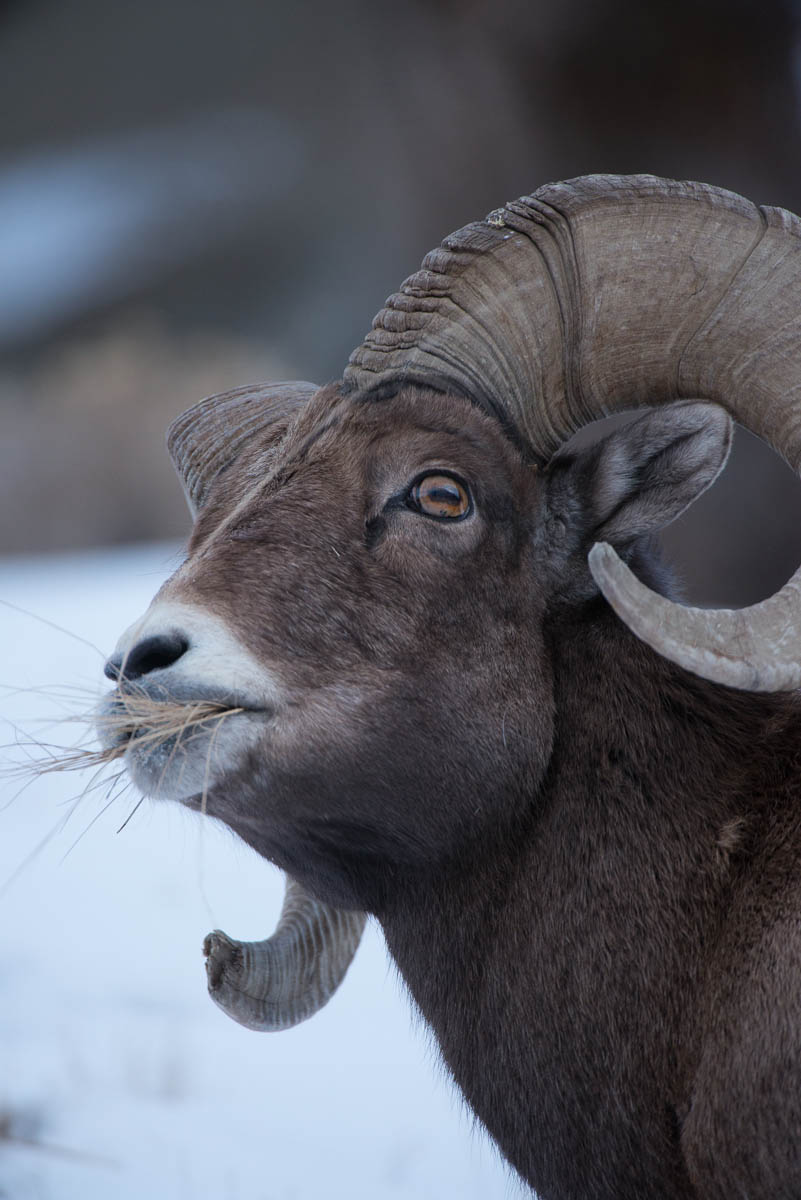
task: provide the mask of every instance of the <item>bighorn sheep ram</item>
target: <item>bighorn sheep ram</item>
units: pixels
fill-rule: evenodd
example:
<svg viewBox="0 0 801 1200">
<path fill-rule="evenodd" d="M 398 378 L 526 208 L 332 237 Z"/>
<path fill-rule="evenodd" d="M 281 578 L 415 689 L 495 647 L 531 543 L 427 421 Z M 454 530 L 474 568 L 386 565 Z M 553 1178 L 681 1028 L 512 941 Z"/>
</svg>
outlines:
<svg viewBox="0 0 801 1200">
<path fill-rule="evenodd" d="M 210 993 L 236 1020 L 256 1028 L 283 1028 L 314 1013 L 343 978 L 368 912 L 380 921 L 389 949 L 463 1094 L 509 1161 L 543 1199 L 801 1197 L 801 716 L 801 570 L 776 596 L 745 611 L 699 611 L 664 597 L 671 584 L 648 540 L 713 481 L 727 459 L 732 417 L 763 437 L 797 469 L 801 463 L 801 221 L 703 184 L 600 175 L 544 187 L 448 237 L 387 303 L 336 385 L 285 383 L 243 388 L 199 403 L 172 426 L 168 443 L 196 518 L 186 560 L 115 649 L 106 671 L 118 684 L 104 705 L 106 747 L 124 754 L 139 788 L 215 815 L 290 878 L 278 930 L 266 943 L 240 944 L 215 931 L 206 942 Z M 575 429 L 604 414 L 645 406 L 652 409 L 586 452 L 559 451 Z M 200 707 L 181 735 L 161 736 L 146 716 L 148 703 Z"/>
</svg>

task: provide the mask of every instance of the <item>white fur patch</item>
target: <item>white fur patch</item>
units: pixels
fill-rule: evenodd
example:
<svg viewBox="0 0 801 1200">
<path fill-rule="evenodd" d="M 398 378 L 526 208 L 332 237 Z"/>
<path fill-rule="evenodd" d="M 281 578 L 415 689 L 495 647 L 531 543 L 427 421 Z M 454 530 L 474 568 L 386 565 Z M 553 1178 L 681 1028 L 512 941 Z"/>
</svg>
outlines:
<svg viewBox="0 0 801 1200">
<path fill-rule="evenodd" d="M 272 672 L 256 660 L 218 617 L 193 606 L 156 598 L 142 618 L 133 624 L 119 639 L 114 656 L 125 674 L 125 660 L 142 640 L 159 636 L 182 639 L 188 647 L 173 663 L 150 671 L 134 680 L 134 690 L 159 700 L 171 697 L 180 702 L 210 700 L 245 710 L 190 726 L 184 732 L 161 741 L 146 737 L 133 737 L 125 752 L 125 763 L 134 782 L 146 795 L 182 800 L 203 793 L 237 767 L 253 745 L 257 743 L 282 707 L 282 691 Z M 108 694 L 100 710 L 99 734 L 102 742 L 115 736 L 107 718 L 118 711 L 118 689 Z M 147 722 L 144 716 L 140 732 L 147 734 Z"/>
<path fill-rule="evenodd" d="M 179 636 L 188 643 L 188 650 L 170 666 L 149 673 L 142 682 L 155 682 L 167 689 L 174 687 L 182 695 L 194 685 L 202 692 L 214 691 L 224 695 L 230 694 L 246 707 L 276 710 L 281 704 L 281 690 L 273 673 L 256 659 L 230 631 L 223 621 L 203 609 L 173 601 L 156 599 L 141 618 L 125 631 L 115 647 L 114 658 L 123 660 L 123 674 L 125 669 L 125 660 L 137 644 L 147 638 L 158 636 Z"/>
</svg>

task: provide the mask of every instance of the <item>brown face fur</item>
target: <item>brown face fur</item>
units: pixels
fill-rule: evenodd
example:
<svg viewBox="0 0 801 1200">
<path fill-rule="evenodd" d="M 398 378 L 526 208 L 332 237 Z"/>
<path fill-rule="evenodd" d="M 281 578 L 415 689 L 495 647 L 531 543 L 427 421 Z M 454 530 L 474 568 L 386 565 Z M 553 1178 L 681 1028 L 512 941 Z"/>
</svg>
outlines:
<svg viewBox="0 0 801 1200">
<path fill-rule="evenodd" d="M 341 397 L 334 387 L 319 394 L 277 445 L 274 429 L 217 478 L 194 530 L 187 560 L 161 596 L 202 606 L 224 621 L 277 680 L 288 702 L 266 722 L 259 747 L 207 797 L 207 810 L 331 903 L 380 909 L 387 870 L 433 865 L 488 829 L 507 828 L 529 805 L 549 759 L 552 736 L 551 684 L 541 634 L 545 597 L 534 534 L 542 517 L 543 489 L 535 468 L 525 462 L 495 424 L 468 402 L 409 393 L 369 404 Z M 454 474 L 470 491 L 471 511 L 460 519 L 438 519 L 413 510 L 406 501 L 413 482 L 430 471 Z M 355 896 L 351 882 L 358 874 L 361 892 Z M 370 876 L 374 894 L 362 894 Z"/>
<path fill-rule="evenodd" d="M 465 400 L 414 389 L 383 400 L 356 400 L 332 386 L 260 435 L 210 484 L 185 562 L 109 664 L 122 689 L 239 705 L 221 728 L 227 742 L 203 795 L 189 795 L 204 772 L 173 770 L 172 795 L 217 816 L 320 900 L 377 913 L 393 956 L 467 1100 L 512 1163 L 541 1195 L 612 1199 L 727 1197 L 765 1144 L 752 1109 L 764 1110 L 763 1126 L 781 1129 L 774 1178 L 797 1180 L 798 1015 L 796 949 L 765 977 L 746 958 L 774 936 L 777 910 L 797 913 L 797 701 L 731 692 L 686 674 L 635 638 L 599 595 L 586 565 L 589 546 L 605 539 L 651 584 L 661 571 L 646 542 L 715 478 L 729 449 L 729 419 L 716 407 L 689 401 L 641 416 L 594 447 L 535 469 L 494 422 Z M 457 478 L 471 499 L 459 520 L 427 515 L 413 505 L 413 487 L 427 472 Z M 729 1078 L 758 1079 L 772 1046 L 778 1066 L 755 1102 Z M 754 1034 L 743 1026 L 739 1000 L 746 980 L 756 979 Z M 153 767 L 154 795 L 178 752 L 169 745 Z M 778 878 L 775 839 L 791 850 Z M 780 1185 L 750 1195 L 795 1195 Z M 213 752 L 198 732 L 196 759 Z M 727 1039 L 744 1029 L 735 1053 Z"/>
</svg>

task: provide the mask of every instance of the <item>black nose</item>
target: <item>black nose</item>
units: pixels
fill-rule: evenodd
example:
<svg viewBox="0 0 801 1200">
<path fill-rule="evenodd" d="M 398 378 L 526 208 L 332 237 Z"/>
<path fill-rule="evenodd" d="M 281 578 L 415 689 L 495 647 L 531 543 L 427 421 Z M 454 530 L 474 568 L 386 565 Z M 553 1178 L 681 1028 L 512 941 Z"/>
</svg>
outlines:
<svg viewBox="0 0 801 1200">
<path fill-rule="evenodd" d="M 105 665 L 104 672 L 109 679 L 116 681 L 123 677 L 127 680 L 134 680 L 157 670 L 168 668 L 187 651 L 189 643 L 182 635 L 174 633 L 147 637 L 136 643 L 127 655 L 117 655 L 109 659 Z"/>
</svg>

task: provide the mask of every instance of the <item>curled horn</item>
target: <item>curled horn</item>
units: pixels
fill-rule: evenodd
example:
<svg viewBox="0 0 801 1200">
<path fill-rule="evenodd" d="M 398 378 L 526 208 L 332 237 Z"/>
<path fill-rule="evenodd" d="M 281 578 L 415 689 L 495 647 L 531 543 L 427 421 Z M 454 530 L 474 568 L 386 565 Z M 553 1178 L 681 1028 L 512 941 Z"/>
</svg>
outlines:
<svg viewBox="0 0 801 1200">
<path fill-rule="evenodd" d="M 300 381 L 247 385 L 202 400 L 179 416 L 170 426 L 167 436 L 168 449 L 183 486 L 193 519 L 202 507 L 212 482 L 221 471 L 232 462 L 255 435 L 291 416 L 319 390 L 315 384 Z"/>
<path fill-rule="evenodd" d="M 797 472 L 801 461 L 801 221 L 781 209 L 759 207 L 733 193 L 700 184 L 664 180 L 649 176 L 591 176 L 544 187 L 446 238 L 376 317 L 370 334 L 350 358 L 345 385 L 362 394 L 386 394 L 409 382 L 463 394 L 499 418 L 510 434 L 543 463 L 583 424 L 616 411 L 698 398 L 714 401 L 782 454 Z M 801 686 L 801 568 L 777 595 L 746 610 L 697 610 L 666 601 L 637 582 L 610 546 L 595 546 L 589 564 L 600 588 L 623 621 L 659 653 L 711 681 L 756 691 L 790 690 Z"/>
<path fill-rule="evenodd" d="M 314 1015 L 333 995 L 345 974 L 359 944 L 366 918 L 364 913 L 335 909 L 313 899 L 292 878 L 288 878 L 283 907 L 275 933 L 266 941 L 250 943 L 234 941 L 218 930 L 208 935 L 204 943 L 209 993 L 218 1006 L 240 1024 L 259 1031 L 276 1031 L 290 1027 Z"/>
<path fill-rule="evenodd" d="M 287 878 L 283 909 L 276 930 L 268 940 L 255 943 L 237 942 L 218 930 L 208 935 L 204 943 L 209 991 L 216 1003 L 233 1019 L 255 1030 L 277 1030 L 287 1028 L 314 1015 L 331 997 L 343 978 L 358 946 L 366 918 L 364 913 L 334 909 L 313 899 L 295 880 Z M 214 478 L 243 450 L 254 436 L 293 416 L 318 390 L 315 384 L 303 382 L 249 385 L 203 400 L 179 417 L 168 430 L 168 448 L 182 482 L 193 518 L 202 507 Z"/>
</svg>

